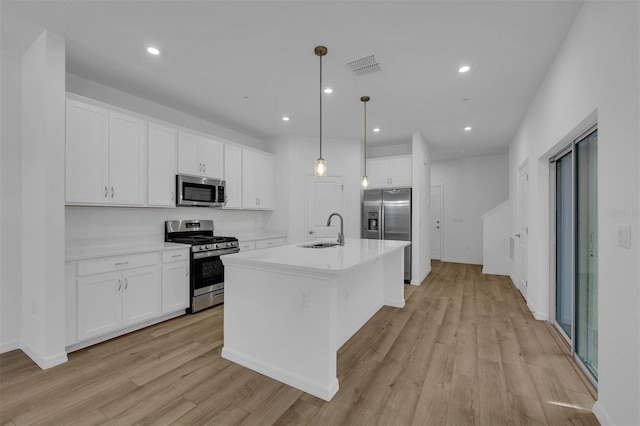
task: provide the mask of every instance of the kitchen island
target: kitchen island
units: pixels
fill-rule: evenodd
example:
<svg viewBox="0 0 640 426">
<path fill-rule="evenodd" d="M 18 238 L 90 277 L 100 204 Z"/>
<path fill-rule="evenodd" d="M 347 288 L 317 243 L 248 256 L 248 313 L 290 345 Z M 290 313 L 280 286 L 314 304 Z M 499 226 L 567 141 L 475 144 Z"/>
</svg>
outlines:
<svg viewBox="0 0 640 426">
<path fill-rule="evenodd" d="M 263 250 L 227 255 L 222 257 L 225 267 L 224 336 L 223 357 L 251 369 L 328 401 L 335 395 L 339 387 L 337 377 L 337 350 L 354 334 L 384 305 L 404 308 L 403 258 L 406 241 L 347 239 L 345 245 L 322 248 L 301 247 L 312 243 L 289 245 Z"/>
</svg>

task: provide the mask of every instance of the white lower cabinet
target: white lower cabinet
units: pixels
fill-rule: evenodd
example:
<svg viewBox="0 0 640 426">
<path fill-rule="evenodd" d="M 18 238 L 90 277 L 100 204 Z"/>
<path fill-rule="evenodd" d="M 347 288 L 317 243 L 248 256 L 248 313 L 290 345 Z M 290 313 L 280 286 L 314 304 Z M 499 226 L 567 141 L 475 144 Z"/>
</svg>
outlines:
<svg viewBox="0 0 640 426">
<path fill-rule="evenodd" d="M 159 298 L 160 292 L 157 266 L 148 266 L 119 272 L 111 272 L 78 278 L 78 339 L 82 340 L 94 337 L 111 331 L 153 318 L 159 314 Z"/>
<path fill-rule="evenodd" d="M 162 313 L 168 313 L 189 307 L 189 261 L 182 261 L 163 263 L 162 268 Z"/>
<path fill-rule="evenodd" d="M 279 237 L 277 238 L 266 239 L 251 241 L 243 241 L 239 243 L 240 251 L 247 251 L 263 249 L 267 248 L 271 248 L 284 245 L 286 242 L 286 237 Z"/>
<path fill-rule="evenodd" d="M 175 249 L 126 255 L 98 257 L 84 260 L 66 262 L 67 292 L 67 344 L 82 347 L 135 330 L 138 323 L 138 328 L 168 319 L 180 314 L 189 306 L 189 247 Z"/>
</svg>

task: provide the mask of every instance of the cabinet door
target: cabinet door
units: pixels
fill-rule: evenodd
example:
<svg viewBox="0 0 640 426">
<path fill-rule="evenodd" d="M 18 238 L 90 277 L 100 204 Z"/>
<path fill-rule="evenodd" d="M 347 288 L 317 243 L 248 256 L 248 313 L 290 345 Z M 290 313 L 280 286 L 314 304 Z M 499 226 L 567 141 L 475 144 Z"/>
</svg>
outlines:
<svg viewBox="0 0 640 426">
<path fill-rule="evenodd" d="M 242 149 L 242 207 L 246 209 L 256 209 L 258 205 L 258 196 L 260 181 L 258 167 L 260 167 L 259 155 L 253 151 Z"/>
<path fill-rule="evenodd" d="M 391 186 L 396 187 L 407 186 L 407 187 L 411 186 L 412 180 L 412 160 L 411 156 L 405 156 L 401 157 L 394 157 L 389 160 L 389 173 Z"/>
<path fill-rule="evenodd" d="M 122 324 L 122 300 L 123 282 L 121 273 L 115 272 L 89 276 L 77 279 L 78 340 L 88 339 L 120 328 Z"/>
<path fill-rule="evenodd" d="M 225 208 L 242 208 L 242 149 L 232 145 L 225 145 L 224 152 L 224 178 L 226 182 L 226 188 L 225 188 L 227 200 Z"/>
<path fill-rule="evenodd" d="M 157 265 L 147 267 L 139 268 L 128 270 L 123 273 L 123 321 L 122 325 L 126 326 L 150 319 L 159 315 L 160 309 L 160 284 Z"/>
<path fill-rule="evenodd" d="M 181 174 L 186 174 L 200 176 L 202 175 L 202 162 L 199 158 L 199 148 L 200 138 L 196 135 L 189 133 L 180 131 L 178 134 L 178 172 Z"/>
<path fill-rule="evenodd" d="M 162 313 L 174 312 L 189 307 L 189 261 L 180 261 L 164 264 L 162 266 Z"/>
<path fill-rule="evenodd" d="M 390 186 L 389 179 L 389 161 L 385 158 L 376 158 L 372 159 L 367 159 L 367 173 L 369 177 L 369 188 L 384 188 Z"/>
<path fill-rule="evenodd" d="M 199 146 L 199 156 L 202 162 L 202 175 L 208 177 L 222 179 L 224 175 L 223 171 L 224 167 L 224 144 L 214 140 L 205 138 L 201 138 Z"/>
<path fill-rule="evenodd" d="M 66 100 L 66 149 L 65 153 L 66 161 L 66 203 L 106 203 L 108 179 L 108 143 L 107 136 L 108 112 L 104 109 L 72 100 Z"/>
<path fill-rule="evenodd" d="M 275 166 L 273 157 L 266 155 L 261 155 L 259 168 L 260 172 L 258 182 L 259 180 L 258 208 L 268 210 L 272 210 L 274 207 Z"/>
<path fill-rule="evenodd" d="M 149 122 L 148 131 L 148 205 L 155 206 L 175 207 L 175 195 L 177 160 L 177 133 L 175 129 L 157 124 Z"/>
<path fill-rule="evenodd" d="M 146 146 L 146 122 L 137 118 L 116 112 L 109 112 L 109 203 L 132 205 L 141 205 L 145 203 L 146 164 L 145 158 Z"/>
</svg>

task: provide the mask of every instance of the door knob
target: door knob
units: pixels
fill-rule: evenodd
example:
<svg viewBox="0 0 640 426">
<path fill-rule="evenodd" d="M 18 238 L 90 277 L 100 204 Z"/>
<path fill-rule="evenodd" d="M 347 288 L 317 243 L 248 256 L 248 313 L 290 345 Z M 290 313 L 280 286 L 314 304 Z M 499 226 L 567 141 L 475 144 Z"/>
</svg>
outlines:
<svg viewBox="0 0 640 426">
<path fill-rule="evenodd" d="M 516 237 L 520 238 L 520 233 L 518 233 L 513 236 Z"/>
<path fill-rule="evenodd" d="M 440 226 L 436 226 L 437 229 L 440 229 Z"/>
<path fill-rule="evenodd" d="M 316 232 L 312 230 L 311 231 L 310 229 L 309 234 L 313 234 Z"/>
</svg>

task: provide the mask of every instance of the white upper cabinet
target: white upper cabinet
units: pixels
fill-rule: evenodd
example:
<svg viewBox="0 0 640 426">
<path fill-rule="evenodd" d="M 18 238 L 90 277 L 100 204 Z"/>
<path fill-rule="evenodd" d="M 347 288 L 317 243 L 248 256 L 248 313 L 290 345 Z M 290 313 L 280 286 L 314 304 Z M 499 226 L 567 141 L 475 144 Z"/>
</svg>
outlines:
<svg viewBox="0 0 640 426">
<path fill-rule="evenodd" d="M 242 150 L 242 207 L 245 209 L 253 209 L 272 210 L 274 206 L 274 192 L 275 172 L 274 159 L 270 154 L 247 150 Z"/>
<path fill-rule="evenodd" d="M 78 203 L 106 203 L 107 189 L 108 184 L 108 111 L 98 107 L 67 99 L 66 108 L 66 201 Z"/>
<path fill-rule="evenodd" d="M 173 128 L 154 123 L 149 123 L 148 128 L 148 205 L 152 206 L 175 207 L 175 188 L 177 164 L 177 131 Z"/>
<path fill-rule="evenodd" d="M 224 178 L 226 182 L 226 187 L 225 189 L 227 201 L 225 208 L 232 209 L 237 209 L 242 208 L 242 149 L 236 146 L 227 144 L 224 149 Z"/>
<path fill-rule="evenodd" d="M 134 117 L 119 113 L 110 111 L 109 116 L 109 181 L 110 203 L 130 205 L 143 205 L 146 201 L 146 122 Z"/>
<path fill-rule="evenodd" d="M 183 174 L 223 179 L 224 166 L 224 144 L 209 138 L 186 132 L 180 131 L 178 135 L 178 173 Z"/>
<path fill-rule="evenodd" d="M 402 156 L 374 158 L 367 160 L 367 172 L 370 182 L 369 188 L 411 187 L 412 183 L 412 159 L 411 155 L 404 155 Z"/>
<path fill-rule="evenodd" d="M 146 187 L 146 122 L 135 117 L 80 102 L 73 100 L 67 100 L 66 133 L 66 199 L 67 203 L 97 204 L 145 205 Z"/>
</svg>

